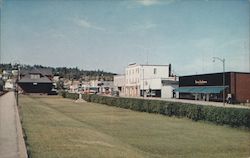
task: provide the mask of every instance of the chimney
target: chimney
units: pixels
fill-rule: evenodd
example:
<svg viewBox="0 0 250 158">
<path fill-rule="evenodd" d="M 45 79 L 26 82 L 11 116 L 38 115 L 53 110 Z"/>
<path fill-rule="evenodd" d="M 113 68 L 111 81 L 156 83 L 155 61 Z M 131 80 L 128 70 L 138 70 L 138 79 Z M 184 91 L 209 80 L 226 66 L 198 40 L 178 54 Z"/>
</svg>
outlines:
<svg viewBox="0 0 250 158">
<path fill-rule="evenodd" d="M 172 74 L 171 71 L 171 64 L 169 64 L 169 77 L 173 76 L 170 74 Z"/>
</svg>

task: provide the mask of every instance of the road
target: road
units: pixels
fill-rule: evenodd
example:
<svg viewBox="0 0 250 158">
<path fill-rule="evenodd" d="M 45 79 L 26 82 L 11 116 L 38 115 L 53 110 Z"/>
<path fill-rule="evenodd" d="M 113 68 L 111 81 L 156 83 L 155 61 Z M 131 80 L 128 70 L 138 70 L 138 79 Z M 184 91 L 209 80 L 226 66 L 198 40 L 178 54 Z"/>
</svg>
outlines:
<svg viewBox="0 0 250 158">
<path fill-rule="evenodd" d="M 3 158 L 27 158 L 27 156 L 25 144 L 23 138 L 22 130 L 18 112 L 17 108 L 16 103 L 14 92 L 8 92 L 8 93 L 0 97 L 0 157 Z"/>
</svg>

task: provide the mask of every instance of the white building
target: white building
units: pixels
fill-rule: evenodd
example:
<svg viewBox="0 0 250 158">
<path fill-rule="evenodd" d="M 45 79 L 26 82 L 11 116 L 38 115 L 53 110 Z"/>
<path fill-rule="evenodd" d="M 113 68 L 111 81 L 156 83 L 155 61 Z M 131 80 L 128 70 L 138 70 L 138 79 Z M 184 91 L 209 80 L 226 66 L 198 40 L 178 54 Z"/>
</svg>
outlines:
<svg viewBox="0 0 250 158">
<path fill-rule="evenodd" d="M 174 94 L 173 89 L 177 87 L 178 85 L 178 79 L 172 75 L 171 70 L 171 64 L 167 65 L 162 65 L 134 64 L 130 64 L 125 70 L 125 75 L 115 76 L 114 79 L 114 84 L 116 89 L 117 89 L 126 96 L 136 97 L 143 96 L 155 97 L 170 98 L 174 97 Z"/>
<path fill-rule="evenodd" d="M 124 74 L 122 75 L 115 75 L 114 78 L 114 91 L 118 91 L 120 96 L 124 96 L 125 86 L 125 75 Z"/>
<path fill-rule="evenodd" d="M 14 89 L 14 80 L 10 79 L 9 79 L 5 81 L 5 83 L 4 87 L 6 90 L 10 90 Z"/>
</svg>

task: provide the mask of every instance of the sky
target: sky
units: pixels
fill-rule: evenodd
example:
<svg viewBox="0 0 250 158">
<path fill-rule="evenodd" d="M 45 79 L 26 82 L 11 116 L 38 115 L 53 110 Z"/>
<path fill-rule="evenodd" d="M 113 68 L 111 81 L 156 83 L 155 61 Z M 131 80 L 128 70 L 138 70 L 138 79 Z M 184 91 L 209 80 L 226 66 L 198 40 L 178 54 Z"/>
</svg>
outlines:
<svg viewBox="0 0 250 158">
<path fill-rule="evenodd" d="M 37 64 L 46 66 L 63 67 L 76 67 L 86 70 L 102 70 L 117 73 L 124 73 L 126 66 L 131 63 L 146 64 L 171 64 L 174 73 L 179 76 L 197 74 L 218 72 L 222 72 L 222 62 L 218 60 L 213 61 L 212 57 L 225 58 L 226 71 L 237 71 L 250 72 L 250 52 L 249 47 L 250 43 L 249 39 L 250 33 L 250 0 L 0 0 L 1 14 L 1 54 L 0 63 L 7 63 L 19 62 L 22 64 Z"/>
</svg>

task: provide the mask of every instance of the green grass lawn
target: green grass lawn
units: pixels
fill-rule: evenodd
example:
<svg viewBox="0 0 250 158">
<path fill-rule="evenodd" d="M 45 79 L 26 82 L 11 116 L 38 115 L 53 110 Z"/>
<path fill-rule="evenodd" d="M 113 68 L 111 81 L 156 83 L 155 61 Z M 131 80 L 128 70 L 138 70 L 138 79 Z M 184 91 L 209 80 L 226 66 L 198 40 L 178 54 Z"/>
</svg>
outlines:
<svg viewBox="0 0 250 158">
<path fill-rule="evenodd" d="M 208 157 L 221 158 L 246 158 L 250 157 L 250 131 L 222 126 L 218 126 L 202 122 L 196 122 L 186 119 L 182 119 L 154 114 L 143 113 L 94 103 L 75 103 L 74 101 L 58 97 L 20 96 L 21 113 L 23 121 L 23 127 L 26 131 L 30 151 L 33 158 L 53 158 L 51 157 L 66 158 L 90 158 L 94 157 L 107 158 L 118 158 L 122 157 L 133 158 L 164 158 L 174 158 L 178 157 L 193 158 L 204 158 Z"/>
</svg>

